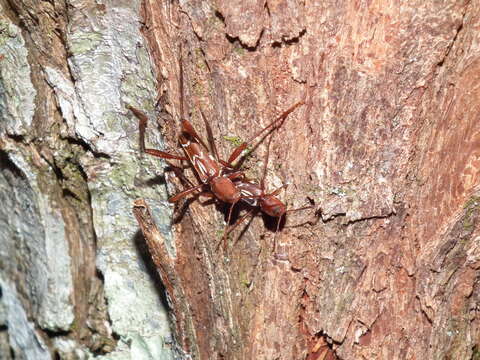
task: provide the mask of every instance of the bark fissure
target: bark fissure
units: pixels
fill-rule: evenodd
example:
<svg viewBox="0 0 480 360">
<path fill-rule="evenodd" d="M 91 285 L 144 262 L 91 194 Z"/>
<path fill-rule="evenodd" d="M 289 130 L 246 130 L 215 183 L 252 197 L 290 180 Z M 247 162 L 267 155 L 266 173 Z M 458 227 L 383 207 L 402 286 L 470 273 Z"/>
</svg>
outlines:
<svg viewBox="0 0 480 360">
<path fill-rule="evenodd" d="M 456 31 L 442 59 L 438 62 L 437 66 L 442 67 L 446 60 L 447 60 L 452 49 L 456 44 L 460 34 L 462 31 L 465 21 L 465 19 L 468 14 L 469 8 L 471 1 L 472 0 L 468 0 L 466 3 L 464 8 L 465 10 L 462 16 L 462 18 L 459 25 L 457 26 Z"/>
</svg>

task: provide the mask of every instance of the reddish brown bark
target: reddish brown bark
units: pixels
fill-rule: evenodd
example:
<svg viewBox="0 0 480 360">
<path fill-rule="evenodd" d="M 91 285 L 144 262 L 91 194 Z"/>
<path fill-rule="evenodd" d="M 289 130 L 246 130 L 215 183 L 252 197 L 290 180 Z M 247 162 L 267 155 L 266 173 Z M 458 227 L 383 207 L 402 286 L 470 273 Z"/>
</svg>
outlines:
<svg viewBox="0 0 480 360">
<path fill-rule="evenodd" d="M 177 227 L 176 256 L 166 255 L 158 264 L 174 264 L 161 272 L 176 315 L 178 339 L 185 350 L 202 359 L 320 359 L 338 356 L 343 359 L 469 358 L 477 354 L 478 332 L 477 314 L 479 253 L 478 204 L 480 137 L 478 80 L 480 74 L 478 25 L 480 20 L 479 1 L 415 2 L 314 2 L 278 1 L 212 2 L 184 1 L 181 5 L 146 0 L 144 5 L 145 31 L 160 82 L 159 97 L 166 115 L 159 121 L 174 148 L 179 107 L 178 50 L 182 43 L 188 109 L 196 129 L 204 129 L 195 104 L 200 103 L 211 124 L 224 159 L 232 148 L 222 137 L 235 136 L 245 139 L 307 93 L 307 105 L 292 114 L 274 140 L 267 179 L 270 189 L 284 181 L 291 181 L 285 199 L 293 209 L 312 199 L 322 218 L 317 223 L 314 210 L 289 215 L 286 227 L 277 235 L 278 250 L 272 255 L 273 231 L 259 217 L 235 232 L 227 254 L 215 250 L 225 214 L 217 208 L 193 202 Z M 265 149 L 261 145 L 247 165 L 250 176 L 260 178 Z M 305 222 L 301 227 L 287 226 Z"/>
</svg>

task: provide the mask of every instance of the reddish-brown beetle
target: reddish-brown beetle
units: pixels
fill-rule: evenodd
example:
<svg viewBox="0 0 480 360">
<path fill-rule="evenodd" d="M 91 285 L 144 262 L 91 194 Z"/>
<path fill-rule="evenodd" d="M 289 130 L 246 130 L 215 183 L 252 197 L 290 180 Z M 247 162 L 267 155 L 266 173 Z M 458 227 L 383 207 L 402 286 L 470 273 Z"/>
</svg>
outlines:
<svg viewBox="0 0 480 360">
<path fill-rule="evenodd" d="M 269 129 L 274 129 L 294 110 L 304 102 L 300 101 L 284 112 L 270 124 L 256 134 L 248 141 L 243 143 L 233 150 L 228 162 L 219 159 L 213 142 L 210 144 L 217 160 L 209 153 L 204 142 L 197 134 L 190 122 L 182 119 L 182 133 L 179 138 L 180 144 L 187 157 L 172 154 L 154 149 L 145 148 L 144 141 L 144 135 L 148 119 L 144 113 L 130 106 L 128 107 L 136 116 L 139 120 L 140 136 L 140 147 L 144 152 L 154 156 L 166 159 L 189 160 L 202 184 L 192 186 L 171 197 L 168 202 L 176 202 L 188 195 L 203 188 L 208 185 L 210 193 L 219 200 L 231 204 L 228 219 L 229 223 L 233 207 L 238 201 L 243 200 L 253 206 L 259 206 L 262 211 L 273 217 L 282 217 L 286 211 L 285 205 L 275 196 L 281 189 L 277 189 L 274 193 L 265 194 L 263 184 L 260 186 L 244 179 L 243 171 L 237 170 L 232 164 L 253 140 Z M 209 133 L 212 132 L 202 113 Z M 204 189 L 203 194 L 207 195 L 209 191 Z"/>
<path fill-rule="evenodd" d="M 254 140 L 268 130 L 273 131 L 281 125 L 288 115 L 305 101 L 300 101 L 289 108 L 267 126 L 252 136 L 252 138 L 236 147 L 231 154 L 227 162 L 220 159 L 214 143 L 211 129 L 202 112 L 200 111 L 206 126 L 211 150 L 214 156 L 208 151 L 208 147 L 194 129 L 190 122 L 183 118 L 183 67 L 180 59 L 180 108 L 182 133 L 179 138 L 179 142 L 186 156 L 172 154 L 158 150 L 145 148 L 144 136 L 148 120 L 144 113 L 130 106 L 127 106 L 139 120 L 140 140 L 140 147 L 142 151 L 154 156 L 166 159 L 188 160 L 194 169 L 201 183 L 190 187 L 171 197 L 168 202 L 176 202 L 194 192 L 202 189 L 202 194 L 214 197 L 223 202 L 231 204 L 227 222 L 229 223 L 234 205 L 241 199 L 250 205 L 256 207 L 268 215 L 278 218 L 278 224 L 280 224 L 281 218 L 287 211 L 286 207 L 276 196 L 284 186 L 269 194 L 264 193 L 264 180 L 269 151 L 267 151 L 267 160 L 265 164 L 264 175 L 260 185 L 244 179 L 244 172 L 231 165 Z M 243 216 L 237 223 L 224 233 L 224 241 L 226 245 L 226 235 L 247 216 Z"/>
</svg>

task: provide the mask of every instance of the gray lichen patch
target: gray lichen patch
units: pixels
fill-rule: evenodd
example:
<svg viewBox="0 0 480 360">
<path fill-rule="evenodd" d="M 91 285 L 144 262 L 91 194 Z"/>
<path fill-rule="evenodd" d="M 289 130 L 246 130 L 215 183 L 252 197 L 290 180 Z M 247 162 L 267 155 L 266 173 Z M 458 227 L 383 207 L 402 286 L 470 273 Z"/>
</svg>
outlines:
<svg viewBox="0 0 480 360">
<path fill-rule="evenodd" d="M 108 299 L 110 316 L 114 332 L 120 335 L 126 340 L 136 334 L 151 336 L 159 332 L 164 336 L 169 336 L 166 314 L 149 273 L 143 264 L 147 255 L 142 250 L 144 244 L 135 220 L 131 212 L 133 198 L 141 197 L 148 198 L 154 204 L 164 208 L 159 211 L 164 226 L 169 226 L 169 207 L 165 203 L 166 194 L 160 189 L 153 187 L 134 186 L 135 175 L 140 171 L 137 163 L 129 156 L 121 158 L 121 163 L 96 174 L 96 180 L 89 183 L 92 198 L 94 222 L 99 244 L 99 251 L 97 258 L 97 265 L 104 275 L 105 283 L 105 292 Z M 135 309 L 135 311 L 124 311 L 127 309 Z"/>
<path fill-rule="evenodd" d="M 28 320 L 27 314 L 18 296 L 14 285 L 8 282 L 1 275 L 0 280 L 0 287 L 2 294 L 0 301 L 0 305 L 5 313 L 5 324 L 9 331 L 9 342 L 12 350 L 16 358 L 28 360 L 51 360 L 50 354 L 42 340 L 35 331 L 35 325 Z"/>
<path fill-rule="evenodd" d="M 16 38 L 19 34 L 18 28 L 5 18 L 2 17 L 0 20 L 0 46 L 5 46 L 10 39 Z"/>
<path fill-rule="evenodd" d="M 31 81 L 26 49 L 19 29 L 8 22 L 0 23 L 0 136 L 7 134 L 24 137 L 1 137 L 0 201 L 5 205 L 0 210 L 0 245 L 0 269 L 26 307 L 18 314 L 35 322 L 31 325 L 47 337 L 55 332 L 55 340 L 48 345 L 64 356 L 93 357 L 92 353 L 109 353 L 97 358 L 112 359 L 172 359 L 172 339 L 158 281 L 150 265 L 138 227 L 131 211 L 133 200 L 139 197 L 146 198 L 155 210 L 158 224 L 166 237 L 171 240 L 170 223 L 171 208 L 166 202 L 165 185 L 148 185 L 149 179 L 163 174 L 163 165 L 156 159 L 145 159 L 140 166 L 138 155 L 138 122 L 126 108 L 127 103 L 153 114 L 156 86 L 148 55 L 141 37 L 137 12 L 139 1 L 125 2 L 117 5 L 89 4 L 74 1 L 69 3 L 66 38 L 69 58 L 56 58 L 63 66 L 68 62 L 70 73 L 49 58 L 39 64 L 38 98 Z M 34 115 L 39 124 L 46 119 L 41 117 L 53 115 L 52 125 L 39 130 L 33 122 L 35 99 L 41 106 Z M 146 136 L 155 147 L 162 148 L 159 132 L 152 131 Z M 22 339 L 22 328 L 15 325 L 7 327 L 12 339 Z M 92 267 L 94 247 L 96 245 L 98 270 L 104 275 L 97 277 Z M 43 359 L 39 352 L 30 359 Z M 4 307 L 7 320 L 11 308 Z M 79 273 L 87 267 L 86 275 Z M 102 289 L 99 278 L 104 280 Z"/>
<path fill-rule="evenodd" d="M 28 129 L 32 122 L 33 115 L 35 108 L 35 100 L 36 92 L 32 84 L 30 76 L 31 72 L 30 66 L 27 59 L 28 53 L 22 36 L 19 28 L 5 18 L 0 16 L 0 55 L 2 58 L 0 62 L 0 135 L 6 133 L 13 135 L 28 135 Z"/>
<path fill-rule="evenodd" d="M 80 345 L 75 341 L 70 339 L 60 338 L 55 338 L 54 341 L 55 350 L 58 354 L 60 359 L 79 359 L 84 360 L 93 358 L 93 354 L 87 349 Z"/>
<path fill-rule="evenodd" d="M 74 125 L 77 133 L 82 129 L 82 138 L 92 146 L 97 151 L 114 156 L 121 151 L 131 151 L 129 138 L 132 134 L 126 132 L 131 128 L 125 123 L 129 119 L 123 115 L 127 114 L 126 103 L 144 108 L 148 101 L 136 101 L 140 99 L 150 99 L 150 105 L 156 91 L 153 73 L 147 62 L 148 56 L 140 41 L 139 24 L 135 12 L 136 4 L 132 4 L 128 7 L 122 8 L 109 7 L 105 13 L 97 13 L 98 17 L 92 19 L 92 26 L 86 26 L 83 19 L 78 19 L 73 16 L 68 35 L 69 48 L 74 50 L 68 61 L 75 81 L 74 88 L 76 94 L 74 99 L 68 101 L 76 105 L 72 107 L 82 109 L 85 115 L 80 124 L 86 128 L 79 129 L 79 123 Z M 67 86 L 70 94 L 73 85 Z M 154 109 L 152 104 L 149 109 Z M 90 40 L 85 44 L 86 39 Z M 87 129 L 91 132 L 86 133 Z"/>
<path fill-rule="evenodd" d="M 133 200 L 140 197 L 147 199 L 158 211 L 158 221 L 166 236 L 171 238 L 170 227 L 171 208 L 166 202 L 165 185 L 148 185 L 148 180 L 163 174 L 163 165 L 155 159 L 146 159 L 140 164 L 138 154 L 138 121 L 125 107 L 130 104 L 152 115 L 154 108 L 156 85 L 149 58 L 141 37 L 137 12 L 138 2 L 133 0 L 122 5 L 90 8 L 72 12 L 67 35 L 67 42 L 72 56 L 68 59 L 73 81 L 64 77 L 54 70 L 47 69 L 48 81 L 54 89 L 68 127 L 66 135 L 80 138 L 94 151 L 79 159 L 86 174 L 92 210 L 94 228 L 97 240 L 97 266 L 102 274 L 111 330 L 119 339 L 114 350 L 102 359 L 169 359 L 173 357 L 170 343 L 171 335 L 160 289 L 155 284 L 155 274 L 148 266 L 149 256 L 144 250 L 144 241 L 132 212 Z M 149 133 L 148 138 L 157 149 L 163 147 L 158 134 L 153 136 Z M 84 16 L 85 11 L 89 13 L 88 20 Z M 106 156 L 98 157 L 97 151 Z"/>
<path fill-rule="evenodd" d="M 75 91 L 74 84 L 63 76 L 58 70 L 49 67 L 45 67 L 46 80 L 54 90 L 56 96 L 64 119 L 67 125 L 67 131 L 63 136 L 68 136 L 77 137 L 87 141 L 95 139 L 99 134 L 91 128 L 90 120 L 87 115 Z"/>
<path fill-rule="evenodd" d="M 40 190 L 36 170 L 32 168 L 21 154 L 10 152 L 10 159 L 3 155 L 0 164 L 2 171 L 0 175 L 0 198 L 3 205 L 0 209 L 0 236 L 4 249 L 0 254 L 2 266 L 5 275 L 12 279 L 17 279 L 17 289 L 23 293 L 29 294 L 29 298 L 32 302 L 32 309 L 40 327 L 51 331 L 68 330 L 74 320 L 73 307 L 71 300 L 73 289 L 70 265 L 69 246 L 65 236 L 65 225 L 59 209 L 53 207 L 51 198 Z"/>
<path fill-rule="evenodd" d="M 78 55 L 87 54 L 93 51 L 103 43 L 102 34 L 95 32 L 72 32 L 70 38 L 70 50 L 74 55 Z"/>
<path fill-rule="evenodd" d="M 144 250 L 145 244 L 131 211 L 132 199 L 143 197 L 158 208 L 159 223 L 163 223 L 163 228 L 170 237 L 170 209 L 165 200 L 166 195 L 163 186 L 134 185 L 137 175 L 141 170 L 137 161 L 130 153 L 118 158 L 118 163 L 112 166 L 106 166 L 103 170 L 97 169 L 95 180 L 89 182 L 93 212 L 93 218 L 98 240 L 97 266 L 104 276 L 104 289 L 108 302 L 108 311 L 113 332 L 120 336 L 120 341 L 114 352 L 104 358 L 109 359 L 120 359 L 133 357 L 139 359 L 172 359 L 171 347 L 164 342 L 171 338 L 166 311 L 162 303 L 160 289 L 156 287 L 154 276 L 145 264 L 149 262 L 148 255 Z M 148 168 L 161 172 L 160 164 L 151 161 Z M 124 347 L 128 343 L 130 350 Z"/>
</svg>

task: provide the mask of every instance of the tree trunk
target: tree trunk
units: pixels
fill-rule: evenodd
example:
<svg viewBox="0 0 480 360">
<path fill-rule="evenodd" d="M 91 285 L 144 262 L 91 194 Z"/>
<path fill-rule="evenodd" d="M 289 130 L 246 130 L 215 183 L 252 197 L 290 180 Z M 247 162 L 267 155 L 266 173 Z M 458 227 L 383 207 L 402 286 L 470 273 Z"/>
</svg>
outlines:
<svg viewBox="0 0 480 360">
<path fill-rule="evenodd" d="M 4 0 L 0 55 L 2 120 L 0 124 L 2 209 L 0 213 L 3 324 L 0 330 L 0 347 L 12 358 L 72 358 L 76 351 L 116 358 L 278 359 L 473 359 L 478 357 L 479 241 L 480 95 L 477 84 L 480 79 L 479 43 L 480 1 L 406 2 L 359 2 L 233 1 L 127 2 L 72 0 L 65 3 Z M 163 170 L 163 161 L 139 155 L 137 121 L 125 106 L 134 106 L 148 113 L 147 147 L 177 151 L 181 112 L 180 60 L 184 77 L 184 114 L 206 139 L 200 108 L 206 115 L 222 158 L 226 160 L 237 142 L 245 140 L 299 100 L 306 99 L 273 134 L 265 182 L 270 192 L 285 183 L 291 184 L 280 196 L 291 210 L 312 203 L 311 209 L 289 213 L 278 233 L 276 220 L 261 215 L 242 223 L 230 234 L 226 251 L 220 245 L 229 207 L 214 201 L 180 201 L 173 210 L 164 200 L 186 186 Z M 260 183 L 267 152 L 266 140 L 247 156 L 244 166 L 247 175 Z M 169 307 L 173 342 L 166 321 L 165 306 Z M 239 207 L 232 218 L 239 219 L 247 209 Z M 185 173 L 192 183 L 198 182 L 189 169 Z"/>
<path fill-rule="evenodd" d="M 1 3 L 0 72 L 0 137 L 0 198 L 3 205 L 0 209 L 0 284 L 1 288 L 0 327 L 0 359 L 85 359 L 95 356 L 100 359 L 171 359 L 175 355 L 158 275 L 153 271 L 145 245 L 131 211 L 133 200 L 138 197 L 146 197 L 155 209 L 158 223 L 166 236 L 170 236 L 169 220 L 171 211 L 166 203 L 166 189 L 162 186 L 151 187 L 141 183 L 140 174 L 163 172 L 157 161 L 138 158 L 137 122 L 125 107 L 127 103 L 152 112 L 155 100 L 155 80 L 139 28 L 139 1 L 128 2 L 77 0 L 67 1 L 5 0 Z"/>
</svg>

